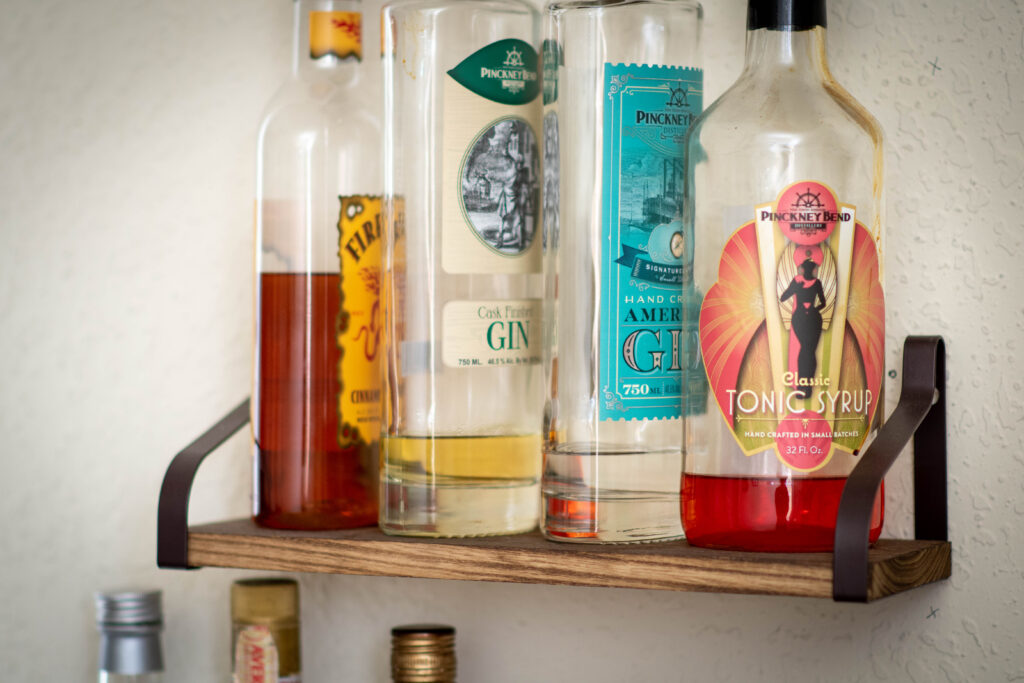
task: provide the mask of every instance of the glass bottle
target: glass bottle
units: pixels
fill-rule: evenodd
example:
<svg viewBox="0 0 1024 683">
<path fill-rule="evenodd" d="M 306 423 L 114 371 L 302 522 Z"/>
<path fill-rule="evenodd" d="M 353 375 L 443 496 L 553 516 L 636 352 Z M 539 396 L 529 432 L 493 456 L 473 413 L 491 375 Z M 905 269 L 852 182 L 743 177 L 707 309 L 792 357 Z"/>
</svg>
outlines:
<svg viewBox="0 0 1024 683">
<path fill-rule="evenodd" d="M 256 216 L 256 316 L 253 421 L 255 473 L 254 520 L 263 526 L 303 529 L 348 528 L 376 523 L 377 442 L 379 438 L 379 380 L 380 204 L 379 127 L 372 86 L 362 74 L 362 30 L 359 0 L 294 0 L 295 49 L 291 76 L 270 101 L 259 135 Z"/>
<path fill-rule="evenodd" d="M 680 220 L 683 165 L 682 145 L 687 128 L 701 110 L 703 87 L 700 53 L 701 6 L 693 0 L 614 1 L 555 2 L 547 8 L 545 151 L 545 168 L 558 167 L 545 198 L 545 227 L 548 234 L 547 288 L 554 326 L 543 477 L 543 532 L 549 539 L 576 542 L 638 542 L 681 537 L 678 484 L 682 468 L 681 435 L 682 365 L 679 306 L 681 285 L 687 265 Z"/>
<path fill-rule="evenodd" d="M 231 588 L 232 646 L 233 683 L 301 683 L 301 670 L 298 585 L 294 580 L 281 578 L 258 578 L 234 581 Z"/>
<path fill-rule="evenodd" d="M 695 249 L 693 278 L 685 298 L 702 304 L 683 307 L 684 324 L 699 323 L 699 343 L 705 368 L 690 379 L 706 378 L 706 401 L 686 420 L 683 517 L 686 536 L 692 545 L 770 551 L 820 551 L 832 548 L 837 507 L 845 480 L 883 418 L 884 348 L 882 134 L 877 122 L 831 77 L 826 60 L 826 9 L 824 0 L 750 0 L 745 65 L 739 79 L 693 125 L 687 139 L 687 224 Z M 880 493 L 870 534 L 872 542 L 878 537 L 883 519 Z"/>
<path fill-rule="evenodd" d="M 541 104 L 538 68 L 539 15 L 529 3 L 518 0 L 415 0 L 385 6 L 382 16 L 385 90 L 385 333 L 386 366 L 380 526 L 386 533 L 427 536 L 471 536 L 526 532 L 537 526 L 543 398 L 541 359 L 542 274 L 539 232 Z"/>
<path fill-rule="evenodd" d="M 391 667 L 393 683 L 454 683 L 456 679 L 455 628 L 450 626 L 431 624 L 413 624 L 392 628 L 392 644 Z"/>
<path fill-rule="evenodd" d="M 98 683 L 161 683 L 164 666 L 160 634 L 163 627 L 161 596 L 161 591 L 122 591 L 95 594 L 97 622 L 101 635 L 99 654 Z"/>
</svg>

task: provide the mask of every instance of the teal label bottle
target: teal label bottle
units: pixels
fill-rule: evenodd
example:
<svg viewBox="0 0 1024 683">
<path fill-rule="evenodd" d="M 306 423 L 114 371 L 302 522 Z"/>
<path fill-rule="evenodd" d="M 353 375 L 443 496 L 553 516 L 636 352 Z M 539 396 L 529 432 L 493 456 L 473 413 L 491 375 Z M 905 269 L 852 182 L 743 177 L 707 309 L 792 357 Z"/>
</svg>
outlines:
<svg viewBox="0 0 1024 683">
<path fill-rule="evenodd" d="M 680 417 L 684 370 L 687 366 L 681 321 L 682 285 L 692 281 L 693 246 L 682 228 L 683 142 L 690 123 L 702 111 L 703 73 L 698 69 L 660 65 L 606 64 L 603 128 L 603 178 L 601 292 L 600 419 L 658 419 Z"/>
</svg>

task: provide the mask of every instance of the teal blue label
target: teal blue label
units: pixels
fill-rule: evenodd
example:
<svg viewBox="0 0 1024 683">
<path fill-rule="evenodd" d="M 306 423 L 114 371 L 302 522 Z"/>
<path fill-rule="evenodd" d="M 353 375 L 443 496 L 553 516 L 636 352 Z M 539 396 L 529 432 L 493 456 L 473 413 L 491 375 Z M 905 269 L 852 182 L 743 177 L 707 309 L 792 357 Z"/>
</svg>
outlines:
<svg viewBox="0 0 1024 683">
<path fill-rule="evenodd" d="M 527 104 L 536 98 L 541 89 L 538 54 L 531 45 L 519 39 L 503 39 L 487 45 L 468 57 L 448 72 L 453 79 L 474 93 L 498 103 L 513 105 Z"/>
<path fill-rule="evenodd" d="M 653 419 L 678 418 L 682 412 L 686 344 L 681 327 L 684 282 L 692 282 L 693 241 L 685 237 L 681 221 L 683 185 L 683 144 L 687 128 L 702 109 L 702 70 L 683 67 L 605 64 L 603 170 L 600 376 L 602 392 L 600 419 Z"/>
</svg>

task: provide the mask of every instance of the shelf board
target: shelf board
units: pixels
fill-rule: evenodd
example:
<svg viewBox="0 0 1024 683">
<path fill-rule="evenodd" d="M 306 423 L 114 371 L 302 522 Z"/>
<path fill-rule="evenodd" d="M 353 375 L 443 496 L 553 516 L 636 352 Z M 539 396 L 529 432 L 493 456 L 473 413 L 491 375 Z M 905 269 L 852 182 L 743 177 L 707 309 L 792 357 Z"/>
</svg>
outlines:
<svg viewBox="0 0 1024 683">
<path fill-rule="evenodd" d="M 241 568 L 261 570 L 585 586 L 777 595 L 832 598 L 832 553 L 780 554 L 710 550 L 692 547 L 683 542 L 630 545 L 592 545 L 552 543 L 538 533 L 501 537 L 458 539 L 426 539 L 388 536 L 374 528 L 319 532 L 284 531 L 259 528 L 249 518 L 190 527 L 188 541 L 188 562 L 193 566 Z M 868 554 L 868 601 L 948 578 L 951 572 L 951 547 L 949 542 L 881 539 Z"/>
</svg>

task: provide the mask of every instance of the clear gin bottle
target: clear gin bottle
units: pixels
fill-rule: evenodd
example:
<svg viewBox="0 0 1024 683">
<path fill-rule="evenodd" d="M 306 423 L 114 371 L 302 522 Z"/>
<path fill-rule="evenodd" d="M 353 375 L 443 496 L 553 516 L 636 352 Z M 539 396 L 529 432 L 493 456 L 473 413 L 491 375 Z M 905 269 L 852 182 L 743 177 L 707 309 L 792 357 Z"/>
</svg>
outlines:
<svg viewBox="0 0 1024 683">
<path fill-rule="evenodd" d="M 387 533 L 428 536 L 468 536 L 525 532 L 537 526 L 543 399 L 541 360 L 542 281 L 540 224 L 541 142 L 541 103 L 538 67 L 539 15 L 530 4 L 516 0 L 416 0 L 386 5 L 381 19 L 384 38 L 386 252 L 384 290 L 386 373 L 380 526 Z"/>
</svg>

